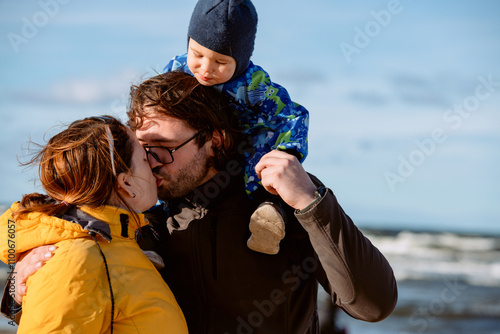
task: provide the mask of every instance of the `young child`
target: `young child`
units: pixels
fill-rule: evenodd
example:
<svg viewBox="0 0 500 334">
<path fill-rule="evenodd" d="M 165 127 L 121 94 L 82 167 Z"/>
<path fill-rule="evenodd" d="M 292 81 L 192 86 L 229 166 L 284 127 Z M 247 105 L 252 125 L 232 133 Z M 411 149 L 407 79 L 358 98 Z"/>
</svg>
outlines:
<svg viewBox="0 0 500 334">
<path fill-rule="evenodd" d="M 263 155 L 275 149 L 284 150 L 295 155 L 302 163 L 307 154 L 308 110 L 292 101 L 287 91 L 281 86 L 272 82 L 268 74 L 260 67 L 249 61 L 253 51 L 258 19 L 255 8 L 250 0 L 199 0 L 193 11 L 188 30 L 188 53 L 174 57 L 164 69 L 163 73 L 170 71 L 179 70 L 192 74 L 200 84 L 214 87 L 228 96 L 248 139 L 248 143 L 253 149 L 245 151 L 245 178 L 247 194 L 252 198 L 261 185 L 255 171 L 255 166 Z M 251 250 L 275 255 L 279 250 L 279 243 L 284 236 L 284 220 L 279 206 L 272 202 L 263 202 L 251 217 L 250 228 L 252 235 L 246 243 Z"/>
</svg>

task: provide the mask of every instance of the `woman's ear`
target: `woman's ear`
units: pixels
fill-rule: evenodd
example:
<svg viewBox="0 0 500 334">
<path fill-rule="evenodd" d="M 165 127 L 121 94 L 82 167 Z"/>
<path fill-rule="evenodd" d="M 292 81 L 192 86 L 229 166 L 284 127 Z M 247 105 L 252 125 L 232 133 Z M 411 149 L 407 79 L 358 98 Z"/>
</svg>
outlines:
<svg viewBox="0 0 500 334">
<path fill-rule="evenodd" d="M 118 191 L 122 193 L 122 194 L 131 198 L 135 198 L 136 194 L 134 192 L 130 183 L 130 174 L 125 172 L 121 172 L 117 177 L 117 179 Z"/>
</svg>

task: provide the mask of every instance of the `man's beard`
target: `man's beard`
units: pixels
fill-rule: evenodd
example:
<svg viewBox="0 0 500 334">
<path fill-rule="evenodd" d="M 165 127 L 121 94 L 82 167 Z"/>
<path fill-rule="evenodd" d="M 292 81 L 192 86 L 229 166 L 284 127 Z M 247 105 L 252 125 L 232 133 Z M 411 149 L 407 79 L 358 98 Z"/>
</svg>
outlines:
<svg viewBox="0 0 500 334">
<path fill-rule="evenodd" d="M 210 167 L 213 166 L 213 159 L 207 156 L 206 150 L 200 149 L 191 161 L 192 162 L 188 164 L 182 169 L 177 170 L 175 175 L 169 174 L 162 167 L 153 169 L 153 173 L 164 180 L 158 188 L 158 197 L 160 200 L 167 201 L 171 199 L 178 198 L 187 194 L 203 183 L 208 174 Z"/>
</svg>

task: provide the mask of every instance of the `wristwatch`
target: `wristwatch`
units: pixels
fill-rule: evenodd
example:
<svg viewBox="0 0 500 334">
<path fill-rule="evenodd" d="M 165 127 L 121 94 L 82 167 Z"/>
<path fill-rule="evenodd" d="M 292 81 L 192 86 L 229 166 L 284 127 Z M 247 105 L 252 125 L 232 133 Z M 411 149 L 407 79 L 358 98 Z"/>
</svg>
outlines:
<svg viewBox="0 0 500 334">
<path fill-rule="evenodd" d="M 308 205 L 304 208 L 300 210 L 295 210 L 296 215 L 297 214 L 301 214 L 304 213 L 308 211 L 318 204 L 325 194 L 326 194 L 327 188 L 321 185 L 316 189 L 314 193 L 315 199 Z"/>
</svg>

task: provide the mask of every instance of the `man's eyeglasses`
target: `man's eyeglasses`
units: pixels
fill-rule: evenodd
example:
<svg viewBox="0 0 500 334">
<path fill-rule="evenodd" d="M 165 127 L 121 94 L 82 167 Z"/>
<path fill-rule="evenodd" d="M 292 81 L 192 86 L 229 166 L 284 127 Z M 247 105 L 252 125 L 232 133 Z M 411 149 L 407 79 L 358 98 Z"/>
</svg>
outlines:
<svg viewBox="0 0 500 334">
<path fill-rule="evenodd" d="M 203 132 L 206 130 L 201 130 L 189 139 L 184 142 L 176 147 L 171 149 L 167 148 L 163 146 L 143 146 L 149 158 L 149 154 L 158 162 L 164 165 L 173 163 L 174 160 L 173 153 L 194 139 Z"/>
</svg>

